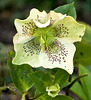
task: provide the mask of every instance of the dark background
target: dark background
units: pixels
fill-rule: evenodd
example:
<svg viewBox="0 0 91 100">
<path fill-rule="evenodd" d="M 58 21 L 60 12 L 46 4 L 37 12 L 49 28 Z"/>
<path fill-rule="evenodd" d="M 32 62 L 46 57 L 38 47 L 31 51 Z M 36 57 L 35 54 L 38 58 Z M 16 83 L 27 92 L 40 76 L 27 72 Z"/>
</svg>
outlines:
<svg viewBox="0 0 91 100">
<path fill-rule="evenodd" d="M 0 42 L 2 42 L 6 44 L 9 44 L 7 43 L 11 44 L 12 42 L 12 36 L 16 33 L 14 25 L 14 19 L 17 18 L 23 19 L 27 17 L 29 14 L 30 9 L 32 8 L 36 8 L 40 10 L 40 11 L 45 10 L 48 12 L 51 10 L 55 9 L 57 7 L 65 4 L 70 3 L 74 1 L 75 2 L 75 6 L 77 11 L 77 20 L 79 20 L 88 23 L 86 24 L 90 24 L 91 22 L 91 0 L 0 0 Z"/>
</svg>

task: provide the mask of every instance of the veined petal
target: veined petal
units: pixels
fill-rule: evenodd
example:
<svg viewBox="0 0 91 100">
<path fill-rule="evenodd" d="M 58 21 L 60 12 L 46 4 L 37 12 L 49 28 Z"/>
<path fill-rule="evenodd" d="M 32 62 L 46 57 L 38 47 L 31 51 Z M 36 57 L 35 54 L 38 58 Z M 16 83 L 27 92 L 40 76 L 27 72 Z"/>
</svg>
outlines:
<svg viewBox="0 0 91 100">
<path fill-rule="evenodd" d="M 40 49 L 40 44 L 37 44 L 39 43 L 34 40 L 36 39 L 32 39 L 32 40 L 26 43 L 22 44 L 16 44 L 15 42 L 14 47 L 14 49 L 16 53 L 16 54 L 12 62 L 14 64 L 19 65 L 24 64 L 28 64 L 33 67 L 39 67 L 40 65 L 38 57 L 39 57 L 40 51 L 41 47 Z"/>
<path fill-rule="evenodd" d="M 27 35 L 27 34 L 25 35 L 21 34 L 20 36 L 18 32 L 16 35 L 15 33 L 15 36 L 13 38 L 13 43 L 16 44 L 14 43 L 18 44 L 22 44 L 27 42 L 34 38 L 35 37 L 31 37 L 31 35 Z"/>
<path fill-rule="evenodd" d="M 45 68 L 51 68 L 49 69 L 56 68 L 61 68 L 65 70 L 70 74 L 74 73 L 73 72 L 73 57 L 76 49 L 74 45 L 75 44 L 73 44 L 68 41 L 64 39 L 61 39 L 57 38 L 54 43 L 53 43 L 51 47 L 53 48 L 49 50 L 49 51 L 45 49 L 46 50 L 42 50 L 39 56 L 39 60 L 42 67 L 43 66 Z"/>
<path fill-rule="evenodd" d="M 56 21 L 53 25 L 54 31 L 55 29 L 56 36 L 60 38 L 64 38 L 70 41 L 71 42 L 81 41 L 83 34 L 84 36 L 85 30 L 85 26 L 76 22 L 77 21 L 73 20 L 75 19 L 69 16 L 67 16 L 62 19 Z"/>
</svg>

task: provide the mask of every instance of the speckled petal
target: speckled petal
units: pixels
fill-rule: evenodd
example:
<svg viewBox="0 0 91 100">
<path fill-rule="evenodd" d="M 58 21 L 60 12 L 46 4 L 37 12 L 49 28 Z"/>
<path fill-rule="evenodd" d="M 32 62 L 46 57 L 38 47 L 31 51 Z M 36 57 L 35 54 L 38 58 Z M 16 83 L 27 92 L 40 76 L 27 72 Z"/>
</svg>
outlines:
<svg viewBox="0 0 91 100">
<path fill-rule="evenodd" d="M 64 18 L 56 21 L 53 25 L 54 31 L 55 29 L 56 37 L 57 37 L 61 38 L 59 39 L 64 38 L 70 41 L 71 42 L 81 41 L 83 34 L 84 36 L 85 30 L 85 26 L 76 22 L 73 18 L 69 16 L 65 16 Z"/>
<path fill-rule="evenodd" d="M 76 49 L 74 45 L 75 44 L 73 44 L 68 41 L 64 39 L 57 38 L 53 44 L 51 46 L 52 50 L 51 48 L 49 51 L 45 49 L 46 50 L 42 50 L 39 56 L 39 60 L 41 64 L 44 68 L 50 68 L 48 69 L 57 68 L 61 68 L 65 70 L 70 74 L 74 73 L 73 72 L 73 57 Z"/>
<path fill-rule="evenodd" d="M 15 26 L 17 30 L 18 33 L 21 34 L 33 34 L 35 29 L 37 28 L 37 27 L 34 22 L 34 20 L 38 20 L 39 18 L 40 15 L 41 17 L 41 12 L 38 10 L 34 8 L 30 10 L 30 15 L 28 16 L 29 17 L 24 20 L 15 19 Z M 46 15 L 46 14 L 45 13 L 45 15 Z M 43 20 L 43 19 L 42 18 L 42 20 Z"/>
<path fill-rule="evenodd" d="M 31 37 L 34 33 L 34 32 L 37 28 L 37 27 L 33 21 L 30 17 L 30 15 L 27 19 L 23 20 L 15 19 L 15 26 L 17 30 L 17 34 L 18 33 L 21 35 L 31 35 Z"/>
<path fill-rule="evenodd" d="M 26 42 L 28 43 L 20 44 L 16 44 L 15 42 L 14 47 L 14 49 L 16 53 L 16 54 L 12 62 L 14 64 L 19 65 L 24 64 L 28 64 L 33 67 L 39 67 L 40 66 L 39 59 L 38 58 L 40 53 L 40 49 L 41 49 L 39 44 L 37 43 L 35 39 L 31 39 L 33 40 Z"/>
</svg>

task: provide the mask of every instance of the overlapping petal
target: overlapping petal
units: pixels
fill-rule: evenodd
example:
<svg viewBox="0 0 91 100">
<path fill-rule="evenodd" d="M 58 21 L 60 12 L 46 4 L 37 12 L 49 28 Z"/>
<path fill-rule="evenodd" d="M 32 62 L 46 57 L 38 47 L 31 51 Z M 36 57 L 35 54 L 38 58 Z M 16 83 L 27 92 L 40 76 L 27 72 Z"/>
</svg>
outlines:
<svg viewBox="0 0 91 100">
<path fill-rule="evenodd" d="M 33 20 L 37 27 L 41 28 L 46 27 L 50 25 L 50 19 L 48 14 L 44 11 L 41 12 L 34 8 L 34 10 L 33 8 L 30 12 L 30 18 L 33 19 Z"/>
<path fill-rule="evenodd" d="M 55 21 L 60 19 L 60 17 L 64 16 L 60 13 L 57 13 L 53 11 L 51 11 L 50 12 L 49 11 L 50 21 L 52 25 Z"/>
<path fill-rule="evenodd" d="M 27 42 L 34 38 L 33 35 L 31 38 L 31 35 L 26 35 L 28 34 L 24 35 L 23 34 L 21 35 L 18 33 L 16 33 L 13 39 L 13 43 L 16 44 L 22 44 Z"/>
</svg>

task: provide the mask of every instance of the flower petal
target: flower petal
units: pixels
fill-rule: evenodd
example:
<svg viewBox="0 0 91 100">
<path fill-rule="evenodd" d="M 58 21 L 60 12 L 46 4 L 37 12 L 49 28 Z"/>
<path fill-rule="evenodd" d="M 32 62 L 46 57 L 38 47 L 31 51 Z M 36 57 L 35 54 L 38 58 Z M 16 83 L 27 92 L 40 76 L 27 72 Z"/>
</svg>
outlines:
<svg viewBox="0 0 91 100">
<path fill-rule="evenodd" d="M 66 16 L 66 14 L 62 16 L 61 15 L 60 19 L 64 19 Z"/>
<path fill-rule="evenodd" d="M 35 20 L 43 23 L 47 22 L 48 18 L 48 16 L 46 12 L 44 11 L 40 12 L 40 11 L 34 8 L 30 11 L 30 18 L 34 20 L 33 21 Z"/>
<path fill-rule="evenodd" d="M 30 12 L 30 16 L 33 20 L 37 27 L 41 28 L 46 27 L 50 24 L 50 19 L 48 14 L 44 11 L 40 12 L 40 11 L 34 8 L 34 10 L 33 8 Z"/>
<path fill-rule="evenodd" d="M 18 33 L 21 35 L 21 34 L 26 35 L 26 34 L 31 35 L 33 34 L 37 27 L 33 21 L 33 20 L 28 17 L 27 19 L 23 20 L 15 19 L 15 25 Z"/>
<path fill-rule="evenodd" d="M 21 34 L 33 34 L 35 29 L 37 28 L 37 27 L 33 21 L 33 20 L 37 20 L 38 18 L 41 14 L 42 13 L 38 10 L 34 8 L 34 9 L 31 10 L 30 13 L 29 17 L 24 20 L 15 19 L 15 25 L 18 33 Z"/>
<path fill-rule="evenodd" d="M 18 32 L 17 35 L 16 33 L 13 39 L 13 43 L 20 44 L 26 43 L 27 42 L 34 38 L 35 37 L 31 37 L 31 36 L 26 34 L 26 35 L 21 34 L 20 36 Z"/>
<path fill-rule="evenodd" d="M 56 21 L 53 25 L 53 27 L 56 33 L 56 36 L 60 38 L 64 38 L 70 41 L 71 42 L 81 41 L 81 39 L 84 34 L 85 30 L 85 26 L 76 22 L 77 21 L 73 20 L 75 19 L 69 16 L 67 16 L 62 19 Z"/>
<path fill-rule="evenodd" d="M 40 28 L 44 28 L 48 26 L 49 26 L 50 22 L 50 20 L 49 20 L 45 23 L 43 24 L 35 20 L 34 23 L 35 21 L 36 26 Z"/>
<path fill-rule="evenodd" d="M 16 54 L 12 62 L 13 62 L 13 64 L 19 65 L 24 64 L 28 64 L 32 66 L 33 67 L 39 67 L 40 65 L 38 57 L 39 57 L 40 50 L 40 46 L 38 42 L 37 43 L 35 39 L 32 39 L 32 40 L 26 43 L 22 44 L 16 44 L 15 42 L 14 47 L 14 49 L 16 53 Z"/>
<path fill-rule="evenodd" d="M 50 11 L 49 13 L 51 25 L 52 24 L 57 20 L 61 18 L 60 17 L 64 16 L 60 13 L 57 13 L 53 11 Z"/>
<path fill-rule="evenodd" d="M 45 68 L 51 68 L 49 69 L 56 68 L 61 68 L 65 70 L 70 74 L 74 73 L 73 72 L 73 57 L 76 49 L 74 45 L 68 41 L 64 39 L 61 39 L 57 38 L 54 43 L 53 43 L 51 47 L 53 48 L 49 50 L 49 51 L 45 49 L 46 50 L 42 50 L 39 56 L 39 60 L 42 67 L 43 66 Z"/>
</svg>

